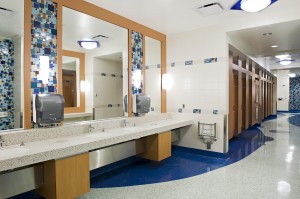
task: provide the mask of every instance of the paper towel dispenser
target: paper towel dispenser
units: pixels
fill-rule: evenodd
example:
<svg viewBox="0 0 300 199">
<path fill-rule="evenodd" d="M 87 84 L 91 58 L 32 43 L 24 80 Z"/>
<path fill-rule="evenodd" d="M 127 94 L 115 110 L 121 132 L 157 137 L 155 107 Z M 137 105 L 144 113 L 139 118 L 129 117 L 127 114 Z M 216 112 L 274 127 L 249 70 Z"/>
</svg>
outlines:
<svg viewBox="0 0 300 199">
<path fill-rule="evenodd" d="M 150 111 L 150 106 L 151 100 L 149 95 L 143 94 L 134 94 L 132 99 L 133 101 L 133 112 L 136 116 L 147 113 Z"/>
<path fill-rule="evenodd" d="M 64 119 L 64 98 L 62 95 L 58 94 L 38 94 L 33 96 L 33 121 L 38 124 L 44 126 L 53 124 L 57 124 L 63 121 Z"/>
</svg>

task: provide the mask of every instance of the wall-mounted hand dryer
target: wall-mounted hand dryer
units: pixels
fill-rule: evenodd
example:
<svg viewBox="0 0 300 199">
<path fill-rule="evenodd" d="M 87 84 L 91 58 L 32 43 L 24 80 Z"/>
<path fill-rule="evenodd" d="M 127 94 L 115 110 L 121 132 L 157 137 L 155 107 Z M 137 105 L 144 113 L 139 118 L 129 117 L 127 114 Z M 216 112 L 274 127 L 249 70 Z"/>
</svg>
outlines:
<svg viewBox="0 0 300 199">
<path fill-rule="evenodd" d="M 46 125 L 57 124 L 63 121 L 64 117 L 64 98 L 62 95 L 56 94 L 35 94 L 37 95 L 33 95 L 33 121 L 38 124 L 44 126 Z"/>
<path fill-rule="evenodd" d="M 147 113 L 150 111 L 150 106 L 151 100 L 149 95 L 143 94 L 134 94 L 132 98 L 133 102 L 133 113 L 138 116 L 139 115 Z"/>
</svg>

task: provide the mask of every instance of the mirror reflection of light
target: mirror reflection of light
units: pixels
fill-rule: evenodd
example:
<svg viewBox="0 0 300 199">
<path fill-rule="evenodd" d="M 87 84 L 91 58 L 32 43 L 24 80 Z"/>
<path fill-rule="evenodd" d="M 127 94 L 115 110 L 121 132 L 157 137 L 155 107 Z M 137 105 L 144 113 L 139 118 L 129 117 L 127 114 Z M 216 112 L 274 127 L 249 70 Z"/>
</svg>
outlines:
<svg viewBox="0 0 300 199">
<path fill-rule="evenodd" d="M 166 90 L 171 90 L 173 86 L 174 82 L 172 76 L 168 74 L 163 74 L 162 79 L 162 88 Z"/>
<path fill-rule="evenodd" d="M 292 151 L 296 150 L 295 149 L 295 145 L 294 147 L 293 145 L 288 148 Z"/>
<path fill-rule="evenodd" d="M 135 70 L 134 69 L 133 74 L 132 78 L 133 82 L 135 88 L 139 88 L 141 84 L 142 80 L 142 74 L 141 72 L 143 71 L 139 70 Z"/>
<path fill-rule="evenodd" d="M 287 197 L 291 191 L 291 187 L 289 183 L 285 181 L 279 181 L 277 184 L 277 190 L 280 195 L 285 196 Z"/>
<path fill-rule="evenodd" d="M 41 81 L 45 84 L 48 84 L 48 79 L 50 70 L 49 67 L 49 57 L 47 56 L 40 56 L 39 59 L 40 68 L 38 76 L 38 80 L 43 80 Z"/>
<path fill-rule="evenodd" d="M 286 159 L 285 159 L 287 163 L 291 163 L 293 160 L 293 152 L 289 152 L 286 156 Z"/>
</svg>

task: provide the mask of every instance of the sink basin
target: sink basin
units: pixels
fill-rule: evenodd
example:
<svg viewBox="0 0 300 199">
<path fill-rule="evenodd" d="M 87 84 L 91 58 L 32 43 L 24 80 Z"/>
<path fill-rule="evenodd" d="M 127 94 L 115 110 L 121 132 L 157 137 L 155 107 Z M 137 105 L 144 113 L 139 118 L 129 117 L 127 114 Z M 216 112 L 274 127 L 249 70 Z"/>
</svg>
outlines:
<svg viewBox="0 0 300 199">
<path fill-rule="evenodd" d="M 144 129 L 140 127 L 125 127 L 121 129 L 125 131 L 131 131 L 129 132 L 134 131 L 140 131 Z"/>
<path fill-rule="evenodd" d="M 27 152 L 29 149 L 25 147 L 17 147 L 15 148 L 8 148 L 0 149 L 0 158 L 4 158 L 17 155 Z"/>
<path fill-rule="evenodd" d="M 109 137 L 112 135 L 109 133 L 93 133 L 85 135 L 85 137 L 90 138 L 104 138 Z"/>
</svg>

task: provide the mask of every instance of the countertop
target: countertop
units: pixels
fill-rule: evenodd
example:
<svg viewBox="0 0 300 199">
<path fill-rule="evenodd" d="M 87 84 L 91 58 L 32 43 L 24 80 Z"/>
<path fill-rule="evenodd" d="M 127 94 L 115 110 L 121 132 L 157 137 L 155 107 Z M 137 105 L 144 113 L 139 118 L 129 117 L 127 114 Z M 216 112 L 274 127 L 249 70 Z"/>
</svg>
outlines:
<svg viewBox="0 0 300 199">
<path fill-rule="evenodd" d="M 134 127 L 128 127 L 105 129 L 104 132 L 98 131 L 71 136 L 60 137 L 51 139 L 47 139 L 39 141 L 25 143 L 24 147 L 28 149 L 27 151 L 19 154 L 9 155 L 0 157 L 0 172 L 34 164 L 54 159 L 60 159 L 66 157 L 75 155 L 121 143 L 147 136 L 162 133 L 174 129 L 191 125 L 194 122 L 190 119 L 180 119 L 172 118 L 164 120 L 144 123 Z M 9 145 L 0 150 L 6 150 L 10 148 L 22 148 L 18 145 Z"/>
</svg>

